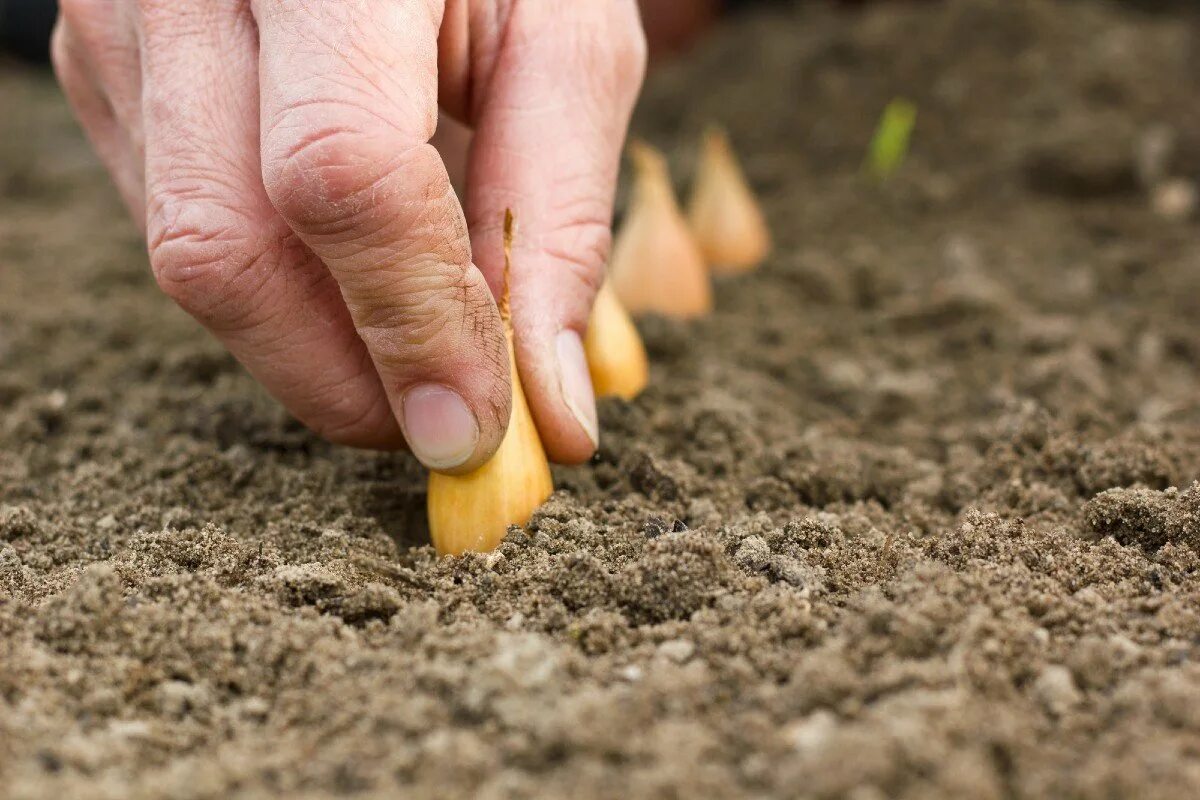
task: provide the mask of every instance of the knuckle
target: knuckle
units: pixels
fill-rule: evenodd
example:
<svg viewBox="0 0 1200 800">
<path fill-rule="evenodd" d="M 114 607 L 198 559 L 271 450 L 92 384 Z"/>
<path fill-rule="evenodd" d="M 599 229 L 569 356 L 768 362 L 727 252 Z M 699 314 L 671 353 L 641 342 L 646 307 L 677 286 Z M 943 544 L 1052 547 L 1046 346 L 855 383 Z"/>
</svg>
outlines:
<svg viewBox="0 0 1200 800">
<path fill-rule="evenodd" d="M 424 141 L 383 124 L 355 104 L 318 102 L 296 106 L 284 113 L 264 134 L 262 146 L 263 177 L 268 196 L 279 213 L 297 227 L 323 234 L 354 228 L 377 202 L 380 186 L 392 175 L 403 171 L 414 184 L 433 174 L 429 156 L 436 158 L 436 151 Z"/>
<path fill-rule="evenodd" d="M 370 165 L 361 149 L 362 134 L 354 127 L 341 123 L 299 129 L 274 128 L 263 139 L 264 184 L 270 199 L 280 213 L 289 220 L 314 224 L 325 221 L 330 213 L 344 214 L 343 207 L 371 183 Z"/>
<path fill-rule="evenodd" d="M 269 275 L 271 250 L 257 241 L 249 221 L 235 210 L 216 202 L 202 202 L 174 195 L 167 197 L 160 195 L 152 203 L 147 222 L 150 263 L 156 282 L 164 293 L 189 313 L 213 327 L 232 330 L 248 325 L 258 305 L 253 299 Z"/>
</svg>

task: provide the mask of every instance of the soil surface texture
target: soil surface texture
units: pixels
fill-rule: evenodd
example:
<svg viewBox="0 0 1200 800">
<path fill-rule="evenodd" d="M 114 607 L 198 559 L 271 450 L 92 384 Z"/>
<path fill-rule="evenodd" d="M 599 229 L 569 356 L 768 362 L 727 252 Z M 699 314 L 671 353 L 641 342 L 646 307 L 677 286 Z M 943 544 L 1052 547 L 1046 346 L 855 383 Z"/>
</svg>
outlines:
<svg viewBox="0 0 1200 800">
<path fill-rule="evenodd" d="M 1182 11 L 1090 2 L 963 0 L 841 10 L 808 4 L 741 15 L 689 56 L 652 74 L 634 131 L 667 150 L 681 190 L 687 186 L 700 130 L 714 119 L 727 126 L 769 215 L 779 247 L 759 273 L 719 283 L 716 313 L 700 322 L 641 321 L 653 363 L 652 387 L 633 403 L 602 403 L 603 448 L 589 466 L 555 469 L 559 492 L 493 555 L 436 559 L 423 526 L 424 474 L 408 455 L 357 452 L 327 445 L 288 419 L 221 348 L 156 290 L 138 237 L 48 78 L 8 66 L 0 74 L 0 267 L 0 796 L 16 798 L 423 797 L 538 798 L 1179 798 L 1200 796 L 1200 271 L 1194 180 L 1200 172 L 1200 71 L 1195 20 Z M 882 108 L 901 95 L 920 109 L 909 159 L 884 185 L 865 177 L 861 162 Z"/>
</svg>

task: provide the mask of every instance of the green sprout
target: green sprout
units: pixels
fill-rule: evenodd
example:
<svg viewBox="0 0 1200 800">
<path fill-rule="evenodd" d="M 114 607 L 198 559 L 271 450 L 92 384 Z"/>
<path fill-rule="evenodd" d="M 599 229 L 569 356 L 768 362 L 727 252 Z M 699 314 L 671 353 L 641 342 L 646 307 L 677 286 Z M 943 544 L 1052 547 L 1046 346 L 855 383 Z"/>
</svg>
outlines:
<svg viewBox="0 0 1200 800">
<path fill-rule="evenodd" d="M 916 121 L 917 107 L 912 103 L 900 97 L 891 101 L 884 110 L 871 142 L 865 167 L 873 177 L 881 181 L 887 180 L 903 163 L 908 152 L 912 131 Z"/>
</svg>

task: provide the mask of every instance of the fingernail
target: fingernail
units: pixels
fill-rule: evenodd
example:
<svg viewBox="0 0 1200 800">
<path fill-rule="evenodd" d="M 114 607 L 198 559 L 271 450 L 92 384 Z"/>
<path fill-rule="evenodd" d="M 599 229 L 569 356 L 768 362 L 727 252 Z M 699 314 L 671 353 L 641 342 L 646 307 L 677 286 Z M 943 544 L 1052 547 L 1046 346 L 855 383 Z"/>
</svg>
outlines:
<svg viewBox="0 0 1200 800">
<path fill-rule="evenodd" d="M 576 332 L 569 330 L 563 330 L 557 335 L 556 346 L 559 372 L 560 390 L 565 403 L 588 436 L 594 446 L 598 445 L 598 423 L 594 393 L 582 340 Z"/>
<path fill-rule="evenodd" d="M 479 437 L 479 423 L 460 395 L 445 386 L 434 384 L 420 384 L 408 390 L 402 400 L 403 428 L 407 441 L 415 456 L 427 467 L 433 469 L 452 469 L 465 463 L 474 453 Z"/>
</svg>

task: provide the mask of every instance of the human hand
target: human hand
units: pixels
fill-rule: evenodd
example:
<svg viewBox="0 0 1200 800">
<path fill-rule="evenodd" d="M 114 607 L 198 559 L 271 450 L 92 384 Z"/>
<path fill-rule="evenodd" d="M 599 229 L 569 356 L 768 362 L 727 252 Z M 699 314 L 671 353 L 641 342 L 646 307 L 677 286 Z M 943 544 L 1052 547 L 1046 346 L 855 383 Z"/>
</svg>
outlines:
<svg viewBox="0 0 1200 800">
<path fill-rule="evenodd" d="M 505 338 L 495 303 L 502 282 L 501 218 L 509 206 L 520 223 L 510 290 L 518 370 L 548 452 L 559 462 L 580 462 L 594 451 L 597 435 L 595 407 L 580 339 L 609 249 L 611 205 L 622 142 L 644 69 L 645 47 L 634 0 L 244 0 L 63 0 L 52 49 L 56 70 L 74 109 L 147 239 L 153 273 L 163 290 L 215 334 L 261 383 L 302 421 L 331 441 L 383 449 L 408 444 L 425 465 L 451 471 L 473 468 L 488 458 L 504 436 L 511 396 Z M 463 210 L 442 160 L 431 144 L 439 108 L 474 128 Z"/>
</svg>

